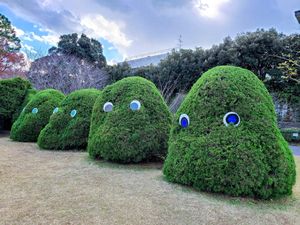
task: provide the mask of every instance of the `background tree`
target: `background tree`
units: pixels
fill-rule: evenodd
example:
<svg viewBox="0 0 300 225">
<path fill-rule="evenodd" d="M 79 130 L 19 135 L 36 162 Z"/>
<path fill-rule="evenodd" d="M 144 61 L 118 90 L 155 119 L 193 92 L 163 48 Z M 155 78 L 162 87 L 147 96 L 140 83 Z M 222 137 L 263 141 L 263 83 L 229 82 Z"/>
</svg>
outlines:
<svg viewBox="0 0 300 225">
<path fill-rule="evenodd" d="M 51 54 L 62 53 L 68 55 L 72 55 L 77 57 L 81 59 L 84 59 L 89 62 L 95 64 L 100 68 L 106 66 L 106 59 L 103 54 L 103 50 L 102 46 L 100 42 L 94 39 L 91 39 L 84 34 L 81 34 L 80 38 L 78 38 L 78 34 L 76 33 L 72 33 L 74 34 L 69 34 L 60 36 L 60 39 L 58 43 L 58 47 L 53 47 L 48 50 L 48 52 L 51 56 Z"/>
<path fill-rule="evenodd" d="M 78 89 L 87 88 L 95 88 L 100 89 L 104 87 L 107 83 L 109 78 L 106 71 L 100 68 L 96 65 L 79 58 L 73 55 L 70 55 L 53 53 L 49 56 L 46 56 L 36 60 L 31 64 L 31 68 L 27 74 L 28 79 L 29 79 L 35 88 L 40 89 L 53 88 L 61 91 L 66 94 Z"/>
<path fill-rule="evenodd" d="M 263 80 L 265 79 L 266 71 L 274 67 L 278 64 L 279 60 L 273 57 L 273 55 L 279 55 L 284 51 L 283 44 L 283 40 L 285 36 L 279 33 L 273 28 L 267 31 L 263 29 L 259 29 L 254 32 L 246 32 L 248 33 L 238 35 L 235 40 L 235 49 L 237 56 L 237 61 L 233 62 L 234 65 L 240 66 L 248 69 L 257 74 L 259 78 Z"/>
<path fill-rule="evenodd" d="M 23 55 L 19 52 L 21 47 L 20 40 L 16 35 L 15 31 L 12 27 L 11 23 L 4 15 L 0 14 L 0 77 L 3 78 L 9 77 L 17 75 L 23 75 L 23 68 L 25 65 L 25 60 Z"/>
</svg>

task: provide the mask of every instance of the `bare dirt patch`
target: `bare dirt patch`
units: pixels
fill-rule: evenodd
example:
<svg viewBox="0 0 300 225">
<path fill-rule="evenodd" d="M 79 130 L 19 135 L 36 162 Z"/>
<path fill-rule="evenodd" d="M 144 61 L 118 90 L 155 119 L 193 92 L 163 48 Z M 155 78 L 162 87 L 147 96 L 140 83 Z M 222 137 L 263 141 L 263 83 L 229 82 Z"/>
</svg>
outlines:
<svg viewBox="0 0 300 225">
<path fill-rule="evenodd" d="M 195 191 L 193 189 L 166 182 L 163 178 L 160 164 L 132 165 L 127 166 L 101 162 L 96 163 L 89 160 L 87 153 L 79 152 L 55 152 L 38 150 L 35 143 L 19 143 L 10 141 L 6 134 L 0 138 L 0 224 L 126 224 L 130 225 L 141 224 L 226 224 L 300 224 L 300 158 L 296 157 L 298 168 L 298 182 L 294 189 L 294 196 L 274 201 L 257 201 L 249 199 L 231 198 L 220 195 L 209 194 Z"/>
</svg>

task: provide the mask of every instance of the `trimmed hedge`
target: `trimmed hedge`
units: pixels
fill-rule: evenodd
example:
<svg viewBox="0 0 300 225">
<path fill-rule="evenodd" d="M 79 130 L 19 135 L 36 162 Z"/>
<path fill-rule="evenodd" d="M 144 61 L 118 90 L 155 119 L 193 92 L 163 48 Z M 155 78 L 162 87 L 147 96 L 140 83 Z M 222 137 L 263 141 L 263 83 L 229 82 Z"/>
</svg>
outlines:
<svg viewBox="0 0 300 225">
<path fill-rule="evenodd" d="M 11 126 L 13 122 L 13 116 L 15 119 L 18 115 L 18 114 L 22 109 L 22 103 L 23 103 L 25 99 L 29 89 L 31 89 L 31 85 L 30 82 L 19 77 L 15 78 L 7 79 L 0 80 L 0 129 L 5 129 L 10 130 Z"/>
<path fill-rule="evenodd" d="M 25 107 L 33 98 L 38 92 L 36 89 L 27 89 L 26 95 L 24 100 L 21 106 L 13 115 L 12 119 L 12 123 L 13 123 L 17 120 L 20 115 L 22 111 Z"/>
<path fill-rule="evenodd" d="M 292 153 L 277 126 L 274 106 L 271 98 L 263 83 L 251 72 L 245 69 L 231 66 L 220 66 L 212 69 L 203 74 L 193 86 L 176 114 L 171 131 L 169 143 L 168 155 L 165 162 L 163 172 L 169 181 L 175 182 L 195 187 L 197 189 L 212 192 L 223 193 L 234 196 L 247 196 L 265 199 L 275 198 L 284 195 L 292 194 L 292 187 L 295 183 L 295 165 Z M 237 112 L 241 120 L 238 126 L 225 126 L 222 119 L 226 113 L 232 111 Z M 183 128 L 177 123 L 181 114 L 188 114 L 191 123 L 187 128 Z"/>
<path fill-rule="evenodd" d="M 300 128 L 284 128 L 286 129 L 281 129 L 281 132 L 285 139 L 285 140 L 289 142 L 300 143 Z"/>
<path fill-rule="evenodd" d="M 30 142 L 36 142 L 40 132 L 47 124 L 53 112 L 54 108 L 56 108 L 64 98 L 64 95 L 60 92 L 56 90 L 52 89 L 49 89 L 41 91 L 35 95 L 25 107 L 18 118 L 14 123 L 11 130 L 10 137 L 13 140 L 17 141 Z M 39 109 L 37 113 L 32 113 L 32 110 L 35 108 Z"/>
<path fill-rule="evenodd" d="M 143 160 L 151 160 L 157 157 L 162 157 L 166 155 L 167 143 L 171 121 L 171 115 L 168 108 L 159 92 L 153 83 L 141 77 L 129 77 L 121 80 L 111 85 L 106 87 L 96 101 L 93 110 L 88 146 L 89 155 L 93 158 L 101 158 L 108 160 L 122 163 L 139 162 Z M 140 110 L 134 111 L 129 108 L 130 102 L 137 99 L 141 104 Z M 106 102 L 112 102 L 114 106 L 112 112 L 104 112 L 103 107 Z"/>
<path fill-rule="evenodd" d="M 100 91 L 93 89 L 82 89 L 71 93 L 64 99 L 59 107 L 58 112 L 53 114 L 50 118 L 49 122 L 46 126 L 41 132 L 38 138 L 38 143 L 39 147 L 43 149 L 56 150 L 80 150 L 85 149 L 87 144 L 88 134 L 90 126 L 90 120 L 93 106 L 96 99 L 99 95 Z M 77 110 L 77 114 L 73 117 L 71 117 L 71 110 Z"/>
</svg>

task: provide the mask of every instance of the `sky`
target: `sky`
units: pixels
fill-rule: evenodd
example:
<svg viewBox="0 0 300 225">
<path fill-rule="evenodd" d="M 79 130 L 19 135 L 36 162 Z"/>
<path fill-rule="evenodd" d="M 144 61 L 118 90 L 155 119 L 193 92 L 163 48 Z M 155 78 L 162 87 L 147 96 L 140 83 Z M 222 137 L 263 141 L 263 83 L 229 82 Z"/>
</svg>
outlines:
<svg viewBox="0 0 300 225">
<path fill-rule="evenodd" d="M 273 27 L 286 34 L 299 33 L 300 27 L 294 15 L 294 10 L 300 10 L 300 0 L 0 0 L 0 13 L 5 15 L 12 23 L 22 44 L 22 49 L 30 58 L 45 55 L 50 47 L 56 45 L 60 35 L 71 33 L 83 33 L 100 41 L 103 46 L 105 56 L 110 65 L 138 55 L 149 54 L 162 50 L 175 48 L 179 46 L 179 39 L 181 35 L 182 48 L 192 48 L 199 47 L 208 48 L 221 42 L 227 36 L 235 37 L 237 34 L 249 31 L 254 31 L 258 28 L 268 29 Z"/>
</svg>

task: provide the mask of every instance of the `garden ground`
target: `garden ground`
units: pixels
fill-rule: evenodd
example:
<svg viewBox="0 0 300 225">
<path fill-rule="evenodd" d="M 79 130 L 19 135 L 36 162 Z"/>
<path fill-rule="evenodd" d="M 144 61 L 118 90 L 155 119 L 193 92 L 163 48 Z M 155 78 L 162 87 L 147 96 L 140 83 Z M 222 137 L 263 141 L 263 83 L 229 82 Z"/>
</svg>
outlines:
<svg viewBox="0 0 300 225">
<path fill-rule="evenodd" d="M 198 192 L 190 188 L 166 182 L 163 178 L 160 164 L 127 165 L 120 165 L 103 162 L 94 162 L 89 159 L 87 153 L 81 152 L 62 152 L 40 151 L 35 143 L 19 143 L 10 141 L 7 134 L 0 136 L 0 224 L 128 224 L 132 225 L 137 224 L 219 224 L 300 224 L 300 157 L 296 156 L 297 168 L 297 183 L 294 187 L 294 196 L 278 200 L 268 201 L 258 201 L 249 199 L 225 197 L 226 196 Z"/>
</svg>

